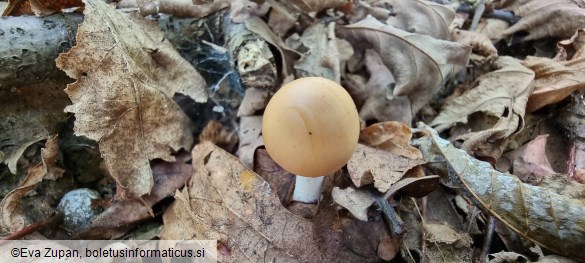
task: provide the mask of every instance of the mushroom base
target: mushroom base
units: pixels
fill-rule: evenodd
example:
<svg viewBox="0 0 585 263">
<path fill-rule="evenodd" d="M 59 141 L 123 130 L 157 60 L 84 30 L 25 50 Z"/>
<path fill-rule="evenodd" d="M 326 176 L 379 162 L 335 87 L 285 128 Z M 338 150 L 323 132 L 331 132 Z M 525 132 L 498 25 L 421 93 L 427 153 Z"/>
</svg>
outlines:
<svg viewBox="0 0 585 263">
<path fill-rule="evenodd" d="M 319 200 L 321 193 L 321 187 L 324 180 L 324 176 L 316 177 L 305 177 L 296 175 L 295 186 L 292 198 L 294 201 L 306 203 L 315 203 Z"/>
</svg>

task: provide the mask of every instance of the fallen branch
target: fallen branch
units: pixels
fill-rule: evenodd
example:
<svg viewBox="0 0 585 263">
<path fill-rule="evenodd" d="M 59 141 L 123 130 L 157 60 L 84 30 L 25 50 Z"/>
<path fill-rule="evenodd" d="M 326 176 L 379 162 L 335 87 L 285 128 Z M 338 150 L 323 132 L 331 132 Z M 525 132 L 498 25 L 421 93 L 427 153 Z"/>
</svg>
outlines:
<svg viewBox="0 0 585 263">
<path fill-rule="evenodd" d="M 23 16 L 19 17 L 0 17 L 0 44 L 0 67 L 0 91 L 5 90 L 12 87 L 41 82 L 45 80 L 54 78 L 60 74 L 65 75 L 56 67 L 55 60 L 59 53 L 68 51 L 75 43 L 75 36 L 77 29 L 77 25 L 83 21 L 83 16 L 78 14 L 57 14 L 44 17 Z"/>
</svg>

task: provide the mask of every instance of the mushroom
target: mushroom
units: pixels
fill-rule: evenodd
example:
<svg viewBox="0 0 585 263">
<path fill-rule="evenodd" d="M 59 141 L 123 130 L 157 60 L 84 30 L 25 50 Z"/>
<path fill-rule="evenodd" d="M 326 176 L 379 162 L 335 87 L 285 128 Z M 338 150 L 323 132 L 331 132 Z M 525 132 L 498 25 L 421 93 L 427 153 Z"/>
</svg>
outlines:
<svg viewBox="0 0 585 263">
<path fill-rule="evenodd" d="M 283 86 L 277 91 L 269 102 L 264 113 L 262 125 L 262 134 L 265 146 L 268 153 L 274 161 L 287 171 L 296 175 L 295 188 L 292 200 L 308 203 L 315 203 L 320 196 L 320 189 L 325 175 L 330 175 L 345 165 L 352 155 L 357 145 L 360 128 L 358 113 L 355 105 L 351 97 L 345 89 L 335 82 L 324 78 L 316 77 L 308 77 L 295 80 Z"/>
</svg>

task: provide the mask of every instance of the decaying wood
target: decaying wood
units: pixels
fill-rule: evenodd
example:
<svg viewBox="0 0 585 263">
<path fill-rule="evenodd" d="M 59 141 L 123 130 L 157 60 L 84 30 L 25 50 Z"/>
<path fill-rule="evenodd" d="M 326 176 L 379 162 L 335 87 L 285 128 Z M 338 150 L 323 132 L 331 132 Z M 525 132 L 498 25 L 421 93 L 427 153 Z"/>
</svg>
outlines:
<svg viewBox="0 0 585 263">
<path fill-rule="evenodd" d="M 277 79 L 277 70 L 275 62 L 275 58 L 268 43 L 256 34 L 248 30 L 243 23 L 233 23 L 227 16 L 225 20 L 226 26 L 226 36 L 227 40 L 226 45 L 229 53 L 232 58 L 232 62 L 240 75 L 242 83 L 246 88 L 265 88 L 274 86 Z"/>
<path fill-rule="evenodd" d="M 82 22 L 84 16 L 77 14 L 59 14 L 43 17 L 22 16 L 20 17 L 0 17 L 0 44 L 0 67 L 0 90 L 12 87 L 41 82 L 48 79 L 54 78 L 58 75 L 65 75 L 56 67 L 55 60 L 59 53 L 69 50 L 75 43 L 75 36 L 77 29 L 77 24 Z"/>
</svg>

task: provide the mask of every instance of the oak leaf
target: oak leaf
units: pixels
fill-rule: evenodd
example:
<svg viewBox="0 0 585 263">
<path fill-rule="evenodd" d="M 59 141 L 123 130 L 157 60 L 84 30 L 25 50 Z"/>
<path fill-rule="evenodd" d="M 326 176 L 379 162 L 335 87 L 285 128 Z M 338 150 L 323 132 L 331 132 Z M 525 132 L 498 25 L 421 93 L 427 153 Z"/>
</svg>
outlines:
<svg viewBox="0 0 585 263">
<path fill-rule="evenodd" d="M 393 96 L 407 96 L 411 102 L 411 111 L 414 115 L 421 107 L 429 102 L 439 85 L 450 76 L 466 66 L 468 62 L 471 48 L 462 44 L 436 39 L 426 35 L 410 33 L 382 23 L 369 15 L 367 18 L 359 22 L 343 27 L 338 27 L 337 32 L 340 36 L 352 42 L 354 46 L 366 49 L 371 48 L 380 54 L 385 65 L 392 73 L 396 80 L 396 86 L 393 92 Z"/>
<path fill-rule="evenodd" d="M 338 212 L 331 206 L 321 208 L 315 220 L 304 219 L 293 214 L 282 206 L 275 190 L 259 176 L 247 168 L 235 157 L 209 142 L 204 142 L 194 147 L 193 152 L 194 175 L 182 191 L 176 191 L 175 201 L 165 212 L 163 216 L 164 227 L 161 233 L 161 239 L 192 239 L 219 240 L 223 253 L 219 253 L 218 262 L 262 262 L 266 261 L 299 262 L 376 262 L 377 258 L 367 257 L 353 251 L 367 250 L 375 254 L 370 248 L 370 244 L 352 244 L 359 247 L 346 248 L 342 234 L 346 231 L 351 231 L 350 226 L 365 223 L 358 220 L 349 220 L 345 218 L 338 218 Z M 379 227 L 376 231 L 383 232 Z"/>
<path fill-rule="evenodd" d="M 156 26 L 137 16 L 123 14 L 101 1 L 86 0 L 85 21 L 80 25 L 77 37 L 77 45 L 68 52 L 61 54 L 57 60 L 57 66 L 77 81 L 67 87 L 66 91 L 73 103 L 64 110 L 76 114 L 75 131 L 77 135 L 82 135 L 99 142 L 100 151 L 112 176 L 121 187 L 127 188 L 129 193 L 138 197 L 150 192 L 153 184 L 153 175 L 148 161 L 159 158 L 168 161 L 173 161 L 172 151 L 190 147 L 192 143 L 190 120 L 172 100 L 174 93 L 181 93 L 191 97 L 198 102 L 205 102 L 207 98 L 205 83 L 203 79 L 192 66 L 177 53 Z"/>
</svg>

